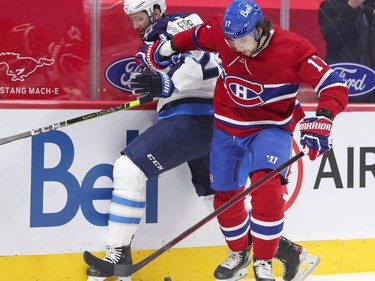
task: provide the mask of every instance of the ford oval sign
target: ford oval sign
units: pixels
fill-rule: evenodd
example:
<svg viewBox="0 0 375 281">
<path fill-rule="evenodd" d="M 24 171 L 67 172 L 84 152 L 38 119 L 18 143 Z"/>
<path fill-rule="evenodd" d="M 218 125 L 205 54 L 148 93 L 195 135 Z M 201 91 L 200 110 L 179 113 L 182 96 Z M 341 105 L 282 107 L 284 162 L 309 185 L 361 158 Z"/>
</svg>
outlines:
<svg viewBox="0 0 375 281">
<path fill-rule="evenodd" d="M 134 72 L 142 72 L 145 68 L 142 66 L 135 63 L 134 57 L 126 57 L 116 61 L 112 63 L 106 68 L 105 73 L 105 77 L 108 82 L 109 83 L 116 88 L 122 90 L 126 92 L 132 92 L 129 86 L 130 80 L 130 75 Z"/>
<path fill-rule="evenodd" d="M 339 74 L 340 77 L 344 80 L 348 87 L 349 91 L 349 96 L 359 96 L 364 95 L 371 92 L 371 91 L 375 90 L 375 71 L 368 67 L 359 64 L 351 63 L 337 63 L 331 65 L 332 69 Z"/>
</svg>

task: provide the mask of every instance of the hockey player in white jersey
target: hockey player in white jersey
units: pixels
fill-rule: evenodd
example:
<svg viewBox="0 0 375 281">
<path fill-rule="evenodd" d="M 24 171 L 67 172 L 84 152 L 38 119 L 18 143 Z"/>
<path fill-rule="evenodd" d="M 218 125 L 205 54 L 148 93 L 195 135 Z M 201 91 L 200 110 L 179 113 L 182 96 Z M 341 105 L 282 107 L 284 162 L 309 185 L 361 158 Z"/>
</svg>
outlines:
<svg viewBox="0 0 375 281">
<path fill-rule="evenodd" d="M 152 126 L 134 140 L 121 152 L 121 156 L 115 161 L 113 175 L 113 185 L 114 189 L 110 205 L 108 228 L 107 249 L 104 260 L 110 263 L 121 264 L 132 264 L 131 251 L 131 242 L 138 228 L 145 209 L 146 201 L 145 191 L 147 180 L 157 176 L 183 163 L 187 162 L 191 172 L 193 184 L 198 196 L 210 196 L 215 192 L 210 188 L 209 171 L 209 158 L 210 146 L 213 130 L 213 94 L 216 81 L 222 71 L 215 55 L 200 51 L 195 51 L 173 57 L 172 62 L 161 69 L 132 74 L 131 86 L 134 94 L 140 95 L 151 100 L 158 100 L 157 107 L 158 122 Z M 170 39 L 174 34 L 190 28 L 203 22 L 197 14 L 165 14 L 166 7 L 165 0 L 124 0 L 124 10 L 127 16 L 132 20 L 134 27 L 140 35 L 143 41 L 153 41 Z M 292 281 L 305 279 L 294 279 L 301 263 L 308 254 L 304 248 L 284 238 L 280 242 L 277 258 L 281 260 L 284 265 L 284 280 Z M 92 267 L 87 269 L 88 281 L 101 281 L 110 276 Z M 243 261 L 241 256 L 237 256 L 229 263 L 221 266 L 230 274 L 233 265 Z M 146 60 L 150 59 L 141 49 L 137 54 L 137 58 L 143 65 L 147 64 Z M 218 280 L 240 280 L 235 275 L 227 278 Z M 130 280 L 129 276 L 119 280 Z"/>
</svg>

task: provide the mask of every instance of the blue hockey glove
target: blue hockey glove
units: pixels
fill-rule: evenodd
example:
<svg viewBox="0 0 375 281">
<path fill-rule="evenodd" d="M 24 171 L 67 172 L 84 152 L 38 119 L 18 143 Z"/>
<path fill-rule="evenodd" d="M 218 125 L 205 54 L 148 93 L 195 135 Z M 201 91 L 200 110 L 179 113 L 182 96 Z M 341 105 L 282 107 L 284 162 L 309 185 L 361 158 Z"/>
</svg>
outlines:
<svg viewBox="0 0 375 281">
<path fill-rule="evenodd" d="M 300 128 L 301 134 L 300 143 L 305 149 L 306 145 L 309 149 L 309 156 L 310 160 L 314 160 L 318 157 L 331 149 L 332 145 L 330 140 L 330 136 L 332 125 L 332 121 L 324 116 L 319 116 L 315 117 L 304 118 L 300 124 Z"/>
<path fill-rule="evenodd" d="M 158 40 L 154 42 L 144 42 L 140 49 L 137 53 L 135 57 L 136 64 L 140 64 L 149 69 L 155 71 L 161 71 L 166 73 L 170 70 L 169 66 L 171 62 L 169 58 L 170 57 L 163 57 L 159 55 L 159 50 L 162 45 L 165 41 L 160 41 Z"/>
<path fill-rule="evenodd" d="M 148 72 L 134 73 L 131 75 L 130 88 L 132 88 L 132 93 L 136 95 L 142 95 L 149 96 L 151 99 L 161 97 L 165 98 L 171 96 L 175 88 L 173 82 L 170 77 L 166 74 L 161 72 L 154 72 L 146 71 Z"/>
</svg>

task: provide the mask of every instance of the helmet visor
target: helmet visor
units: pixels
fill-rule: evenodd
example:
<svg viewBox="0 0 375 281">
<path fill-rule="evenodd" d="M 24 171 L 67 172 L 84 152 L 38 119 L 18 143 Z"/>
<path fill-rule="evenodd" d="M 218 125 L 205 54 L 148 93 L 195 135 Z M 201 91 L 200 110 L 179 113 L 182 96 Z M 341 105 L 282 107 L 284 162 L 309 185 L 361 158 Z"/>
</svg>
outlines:
<svg viewBox="0 0 375 281">
<path fill-rule="evenodd" d="M 226 42 L 234 51 L 239 52 L 243 52 L 247 51 L 253 47 L 254 45 L 259 39 L 259 34 L 255 27 L 254 30 L 250 33 L 240 38 L 234 39 L 236 38 L 230 38 L 226 36 L 225 35 L 225 40 Z"/>
</svg>

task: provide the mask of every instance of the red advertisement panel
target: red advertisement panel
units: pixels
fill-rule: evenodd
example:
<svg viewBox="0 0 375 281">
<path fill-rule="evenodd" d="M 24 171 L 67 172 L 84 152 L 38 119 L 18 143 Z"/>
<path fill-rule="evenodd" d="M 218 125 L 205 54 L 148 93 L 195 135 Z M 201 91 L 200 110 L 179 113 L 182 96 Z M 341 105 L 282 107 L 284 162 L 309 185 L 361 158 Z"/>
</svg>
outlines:
<svg viewBox="0 0 375 281">
<path fill-rule="evenodd" d="M 138 34 L 134 29 L 131 22 L 126 16 L 123 9 L 123 0 L 102 0 L 100 8 L 100 71 L 99 75 L 100 83 L 100 100 L 104 100 L 119 99 L 119 100 L 134 99 L 128 86 L 130 74 L 143 69 L 134 62 L 134 57 L 142 42 Z"/>
<path fill-rule="evenodd" d="M 91 8 L 88 0 L 40 0 L 36 1 L 18 0 L 11 1 L 0 0 L 1 7 L 0 12 L 0 30 L 1 34 L 0 47 L 0 99 L 52 100 L 90 100 L 89 92 L 90 66 L 89 60 L 90 50 L 90 16 Z"/>
<path fill-rule="evenodd" d="M 0 99 L 45 100 L 68 100 L 72 101 L 87 100 L 118 100 L 125 101 L 134 99 L 128 86 L 130 74 L 135 71 L 142 71 L 141 67 L 135 64 L 134 55 L 141 44 L 141 40 L 123 10 L 123 0 L 57 0 L 53 1 L 47 0 L 30 1 L 24 0 L 0 0 L 0 35 L 2 39 L 0 43 Z M 317 12 L 320 1 L 307 1 L 289 0 L 289 18 L 290 28 L 310 40 L 324 58 L 325 46 L 319 31 Z M 167 0 L 167 13 L 182 12 L 197 12 L 205 21 L 215 14 L 223 12 L 231 0 L 218 1 L 214 0 L 201 1 L 197 0 L 187 1 Z M 257 0 L 263 9 L 265 15 L 278 24 L 280 23 L 280 0 Z M 306 96 L 311 96 L 310 89 Z"/>
</svg>

